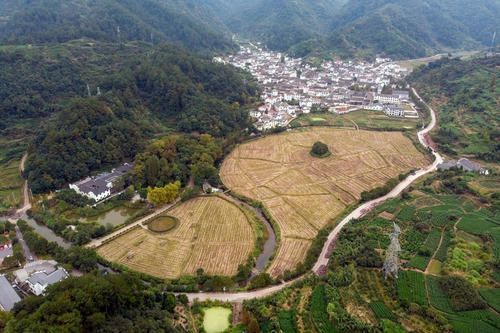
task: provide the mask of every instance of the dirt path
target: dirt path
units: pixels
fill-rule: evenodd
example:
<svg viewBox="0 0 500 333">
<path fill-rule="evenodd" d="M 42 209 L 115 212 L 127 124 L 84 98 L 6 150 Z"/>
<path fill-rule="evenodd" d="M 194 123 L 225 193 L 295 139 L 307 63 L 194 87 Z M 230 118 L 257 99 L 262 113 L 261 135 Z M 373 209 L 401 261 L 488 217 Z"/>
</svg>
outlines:
<svg viewBox="0 0 500 333">
<path fill-rule="evenodd" d="M 355 121 L 351 119 L 350 121 L 352 122 L 355 127 L 356 130 L 359 130 L 359 127 Z"/>
<path fill-rule="evenodd" d="M 30 192 L 27 179 L 25 180 L 23 184 L 22 190 L 23 198 L 23 206 L 16 211 L 16 216 L 20 216 L 28 211 L 31 207 Z M 21 174 L 23 173 L 25 169 L 25 165 L 28 155 L 29 154 L 25 153 L 22 158 L 19 166 L 19 170 Z"/>
<path fill-rule="evenodd" d="M 440 230 L 442 231 L 441 232 L 440 239 L 439 243 L 428 264 L 425 270 L 424 274 L 430 274 L 429 272 L 429 268 L 431 264 L 432 260 L 434 260 L 434 259 L 442 244 L 444 236 L 445 229 L 444 228 Z"/>
</svg>

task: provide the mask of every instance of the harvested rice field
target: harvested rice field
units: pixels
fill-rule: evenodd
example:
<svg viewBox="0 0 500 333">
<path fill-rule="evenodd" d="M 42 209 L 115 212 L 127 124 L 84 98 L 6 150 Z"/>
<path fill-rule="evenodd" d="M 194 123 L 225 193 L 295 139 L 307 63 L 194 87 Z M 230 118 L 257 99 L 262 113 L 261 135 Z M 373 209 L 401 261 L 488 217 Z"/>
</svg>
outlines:
<svg viewBox="0 0 500 333">
<path fill-rule="evenodd" d="M 167 214 L 177 219 L 178 223 L 174 229 L 164 233 L 156 233 L 149 230 L 145 227 L 138 227 L 104 244 L 97 250 L 100 255 L 106 259 L 121 264 L 138 271 L 162 278 L 176 278 L 182 275 L 195 275 L 197 268 L 203 268 L 207 274 L 232 276 L 237 272 L 238 265 L 245 262 L 255 246 L 255 237 L 253 229 L 245 214 L 235 204 L 218 197 L 213 196 L 195 198 L 172 208 Z"/>
<path fill-rule="evenodd" d="M 313 127 L 269 136 L 240 145 L 227 157 L 222 166 L 220 176 L 225 185 L 234 192 L 252 199 L 260 201 L 264 204 L 280 228 L 281 242 L 274 260 L 267 271 L 276 278 L 286 270 L 293 271 L 296 265 L 304 260 L 308 248 L 320 229 L 324 227 L 348 206 L 354 204 L 360 199 L 361 193 L 383 185 L 390 179 L 408 171 L 422 167 L 428 164 L 426 157 L 416 149 L 412 142 L 400 132 L 387 132 Z M 315 158 L 310 155 L 310 149 L 317 140 L 327 144 L 332 154 L 326 158 Z"/>
</svg>

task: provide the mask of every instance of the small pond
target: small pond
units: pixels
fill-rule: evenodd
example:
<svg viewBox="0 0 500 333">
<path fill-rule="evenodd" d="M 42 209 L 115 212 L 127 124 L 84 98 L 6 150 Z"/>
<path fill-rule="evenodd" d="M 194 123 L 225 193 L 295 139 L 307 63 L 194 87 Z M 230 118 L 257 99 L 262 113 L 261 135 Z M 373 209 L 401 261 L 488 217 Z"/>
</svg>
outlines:
<svg viewBox="0 0 500 333">
<path fill-rule="evenodd" d="M 203 326 L 206 333 L 219 333 L 223 332 L 230 327 L 230 321 L 231 311 L 229 308 L 221 307 L 213 307 L 209 308 L 204 308 L 204 315 Z"/>
<path fill-rule="evenodd" d="M 126 220 L 134 215 L 138 210 L 138 209 L 123 207 L 117 207 L 97 216 L 86 218 L 79 219 L 81 222 L 86 223 L 96 222 L 101 225 L 105 226 L 110 223 L 113 227 L 123 224 Z"/>
</svg>

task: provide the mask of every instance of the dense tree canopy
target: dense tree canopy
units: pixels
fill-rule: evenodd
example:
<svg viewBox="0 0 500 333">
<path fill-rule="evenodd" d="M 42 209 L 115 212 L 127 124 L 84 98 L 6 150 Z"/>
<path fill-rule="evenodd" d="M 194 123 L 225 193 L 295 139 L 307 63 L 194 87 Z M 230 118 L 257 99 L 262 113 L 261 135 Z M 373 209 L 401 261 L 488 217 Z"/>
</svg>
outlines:
<svg viewBox="0 0 500 333">
<path fill-rule="evenodd" d="M 35 193 L 54 189 L 88 175 L 94 171 L 113 166 L 126 160 L 131 160 L 139 152 L 143 142 L 155 133 L 171 128 L 184 132 L 208 133 L 217 137 L 231 137 L 250 125 L 245 105 L 250 102 L 257 92 L 254 83 L 244 82 L 240 73 L 233 69 L 189 54 L 172 46 L 153 47 L 140 44 L 119 45 L 84 42 L 80 41 L 52 47 L 40 47 L 34 52 L 29 48 L 18 50 L 9 47 L 0 52 L 0 67 L 7 69 L 0 74 L 0 112 L 8 121 L 28 117 L 45 117 L 55 113 L 40 130 L 32 147 L 32 153 L 28 162 L 27 173 Z M 183 166 L 175 176 L 170 176 L 169 181 L 186 180 L 186 168 L 192 167 L 197 179 L 212 178 L 214 173 L 214 161 L 221 156 L 209 155 L 194 158 L 200 163 L 175 163 Z M 170 159 L 168 169 L 175 173 L 176 167 Z M 157 186 L 149 181 L 144 185 Z"/>
<path fill-rule="evenodd" d="M 172 325 L 173 309 L 176 303 L 176 299 L 154 287 L 147 287 L 140 279 L 124 274 L 113 274 L 106 276 L 86 275 L 79 278 L 70 278 L 50 287 L 47 297 L 30 297 L 17 304 L 13 311 L 13 318 L 7 325 L 6 332 L 132 332 L 176 332 Z"/>
<path fill-rule="evenodd" d="M 191 50 L 201 51 L 214 50 L 225 50 L 234 47 L 230 39 L 224 36 L 224 29 L 206 17 L 208 13 L 201 5 L 199 9 L 189 8 L 184 2 L 176 1 L 145 0 L 138 1 L 132 0 L 102 0 L 98 1 L 76 0 L 5 0 L 0 3 L 0 14 L 3 18 L 0 22 L 0 42 L 5 44 L 52 43 L 59 43 L 81 38 L 89 38 L 101 41 L 120 42 L 139 40 L 155 43 L 167 42 L 176 43 Z"/>
<path fill-rule="evenodd" d="M 210 60 L 195 56 L 170 45 L 154 47 L 142 43 L 117 44 L 97 43 L 89 41 L 76 41 L 55 46 L 37 47 L 5 47 L 0 50 L 0 112 L 2 120 L 39 117 L 44 117 L 62 108 L 68 98 L 87 97 L 89 93 L 96 96 L 98 86 L 103 95 L 110 94 L 122 100 L 127 106 L 142 107 L 165 120 L 172 120 L 171 124 L 187 131 L 200 130 L 219 135 L 223 135 L 232 129 L 246 125 L 246 114 L 240 107 L 249 101 L 251 97 L 256 95 L 256 85 L 249 81 L 244 82 L 240 73 L 229 67 L 214 63 Z M 191 122 L 191 128 L 187 128 L 186 120 Z"/>
<path fill-rule="evenodd" d="M 311 155 L 315 156 L 316 157 L 325 157 L 331 154 L 327 145 L 322 142 L 318 142 L 320 141 L 314 143 L 312 148 L 311 151 Z"/>
<path fill-rule="evenodd" d="M 500 56 L 485 58 L 477 58 L 469 60 L 462 60 L 445 58 L 417 69 L 408 79 L 419 91 L 424 98 L 437 104 L 439 108 L 439 130 L 435 136 L 438 146 L 445 152 L 452 155 L 465 154 L 473 154 L 475 157 L 489 161 L 500 161 L 500 115 L 498 111 L 500 107 L 500 84 L 500 73 L 498 69 L 500 62 Z"/>
<path fill-rule="evenodd" d="M 192 175 L 194 183 L 201 184 L 204 180 L 217 181 L 217 170 L 213 164 L 222 158 L 222 153 L 221 142 L 206 134 L 197 136 L 189 136 L 173 135 L 154 141 L 146 147 L 145 151 L 136 156 L 134 168 L 131 173 L 131 181 L 137 188 L 148 187 L 162 187 L 168 183 L 179 181 L 186 185 Z"/>
<path fill-rule="evenodd" d="M 61 187 L 66 183 L 74 181 L 88 175 L 91 171 L 117 164 L 126 159 L 131 160 L 137 152 L 142 142 L 143 135 L 134 122 L 134 115 L 120 103 L 112 100 L 96 99 L 73 99 L 70 106 L 59 113 L 54 121 L 47 124 L 46 128 L 38 135 L 34 143 L 35 149 L 29 158 L 28 165 L 26 170 L 33 192 L 37 193 Z"/>
</svg>

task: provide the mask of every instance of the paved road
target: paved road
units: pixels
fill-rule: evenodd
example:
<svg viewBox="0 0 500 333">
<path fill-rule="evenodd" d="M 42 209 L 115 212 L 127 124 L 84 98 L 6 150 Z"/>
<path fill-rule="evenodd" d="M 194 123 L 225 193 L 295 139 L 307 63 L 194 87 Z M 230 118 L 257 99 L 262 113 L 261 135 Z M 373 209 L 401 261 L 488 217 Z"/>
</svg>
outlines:
<svg viewBox="0 0 500 333">
<path fill-rule="evenodd" d="M 159 215 L 166 211 L 178 203 L 181 199 L 177 199 L 174 203 L 161 207 L 157 209 L 151 214 L 133 223 L 121 228 L 116 231 L 101 238 L 92 241 L 84 247 L 91 248 L 96 248 L 102 245 L 108 240 L 118 235 L 126 232 L 138 226 L 142 227 L 142 223 L 143 223 L 154 217 Z"/>
<path fill-rule="evenodd" d="M 440 154 L 433 150 L 432 153 L 435 159 L 431 165 L 410 175 L 396 186 L 392 191 L 382 197 L 365 203 L 360 206 L 343 219 L 334 229 L 329 235 L 324 245 L 321 253 L 312 269 L 314 273 L 318 274 L 327 267 L 334 243 L 342 229 L 346 225 L 354 219 L 359 219 L 387 200 L 397 196 L 412 183 L 417 179 L 436 170 L 438 164 L 442 163 L 443 160 Z M 266 297 L 271 295 L 287 287 L 303 278 L 304 275 L 293 280 L 277 285 L 254 291 L 234 293 L 190 293 L 186 294 L 190 301 L 198 300 L 202 301 L 207 300 L 215 300 L 231 302 L 238 302 L 250 299 Z M 427 127 L 418 132 L 418 136 L 420 144 L 428 149 L 428 144 L 425 138 L 426 134 L 433 130 L 436 124 L 436 116 L 435 111 L 426 104 L 420 97 L 417 92 L 413 89 L 416 96 L 429 108 L 431 116 L 431 121 Z"/>
<path fill-rule="evenodd" d="M 26 243 L 23 237 L 23 235 L 21 231 L 17 225 L 15 226 L 16 236 L 23 249 L 24 255 L 27 261 L 37 260 L 37 259 L 36 255 L 32 252 Z"/>
</svg>

